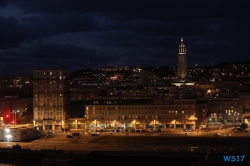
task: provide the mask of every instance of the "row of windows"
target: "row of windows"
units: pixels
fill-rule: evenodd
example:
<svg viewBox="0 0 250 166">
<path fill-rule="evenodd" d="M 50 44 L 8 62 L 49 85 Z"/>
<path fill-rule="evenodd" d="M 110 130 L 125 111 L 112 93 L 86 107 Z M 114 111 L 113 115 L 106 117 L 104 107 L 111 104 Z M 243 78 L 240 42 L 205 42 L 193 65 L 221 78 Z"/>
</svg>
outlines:
<svg viewBox="0 0 250 166">
<path fill-rule="evenodd" d="M 43 106 L 39 107 L 34 107 L 34 112 L 39 111 L 49 111 L 47 110 L 52 111 L 63 111 L 63 107 L 50 107 Z"/>
<path fill-rule="evenodd" d="M 50 89 L 57 90 L 61 90 L 62 87 L 60 86 L 34 86 L 34 89 L 40 89 L 40 90 L 45 89 L 52 90 Z"/>
<path fill-rule="evenodd" d="M 34 106 L 36 107 L 40 106 L 41 107 L 50 106 L 53 107 L 51 106 L 57 107 L 61 107 L 64 105 L 61 103 L 35 103 Z"/>
<path fill-rule="evenodd" d="M 159 111 L 155 112 L 147 111 L 128 111 L 124 112 L 124 111 L 111 112 L 95 111 L 86 111 L 86 113 L 90 115 L 93 114 L 111 115 L 114 114 L 112 115 L 117 114 L 179 114 L 177 113 L 182 114 L 186 113 L 184 112 L 186 111 Z"/>
<path fill-rule="evenodd" d="M 34 84 L 37 85 L 37 84 L 41 85 L 46 84 L 44 85 L 55 84 L 62 84 L 65 82 L 63 81 L 58 80 L 50 81 L 45 80 L 43 81 L 34 81 Z"/>
<path fill-rule="evenodd" d="M 236 101 L 225 102 L 227 101 L 223 102 L 208 102 L 212 104 L 210 105 L 215 105 L 213 106 L 218 105 L 230 105 L 228 106 L 233 105 L 241 105 L 244 103 L 240 101 L 236 102 Z"/>
<path fill-rule="evenodd" d="M 56 117 L 52 116 L 41 116 L 37 115 L 39 116 L 35 116 L 35 120 L 39 120 L 48 119 L 63 120 L 64 120 L 62 116 L 54 116 Z"/>
<path fill-rule="evenodd" d="M 61 93 L 64 91 L 60 89 L 61 90 L 47 89 L 34 89 L 34 93 Z"/>
<path fill-rule="evenodd" d="M 188 106 L 184 107 L 180 106 L 176 107 L 178 106 L 169 106 L 167 107 L 86 107 L 86 110 L 175 110 L 179 109 L 184 110 L 190 110 L 190 109 L 194 110 L 194 106 Z"/>
<path fill-rule="evenodd" d="M 40 94 L 42 95 L 37 95 L 36 93 L 35 97 L 37 98 L 38 97 L 42 98 L 45 97 L 43 98 L 50 97 L 62 97 L 62 96 L 61 92 L 60 94 L 57 94 L 53 93 L 55 94 L 50 94 L 46 96 L 47 95 Z"/>
<path fill-rule="evenodd" d="M 62 112 L 58 112 L 54 113 L 56 112 L 51 112 L 47 111 L 41 112 L 37 111 L 39 112 L 35 112 L 35 115 L 41 115 L 45 116 L 50 115 L 62 115 Z"/>
<path fill-rule="evenodd" d="M 62 99 L 54 98 L 50 98 L 44 99 L 46 98 L 41 99 L 37 99 L 36 97 L 35 102 L 42 102 L 40 101 L 45 102 L 55 102 L 53 103 L 58 102 L 62 102 Z"/>
<path fill-rule="evenodd" d="M 168 117 L 159 115 L 155 116 L 128 116 L 124 115 L 126 116 L 88 116 L 85 118 L 90 119 L 96 120 L 94 119 L 105 120 L 111 120 L 116 119 L 114 120 L 129 119 L 133 120 L 136 119 L 159 119 L 174 118 L 185 118 L 185 115 L 171 116 L 166 116 Z"/>
</svg>

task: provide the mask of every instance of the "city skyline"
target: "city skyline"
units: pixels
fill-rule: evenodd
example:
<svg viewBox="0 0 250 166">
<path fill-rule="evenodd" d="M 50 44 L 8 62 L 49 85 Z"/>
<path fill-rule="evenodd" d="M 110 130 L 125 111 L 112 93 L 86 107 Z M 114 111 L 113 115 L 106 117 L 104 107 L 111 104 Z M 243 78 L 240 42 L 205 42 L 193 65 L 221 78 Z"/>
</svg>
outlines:
<svg viewBox="0 0 250 166">
<path fill-rule="evenodd" d="M 0 38 L 0 59 L 1 73 L 5 75 L 26 74 L 30 74 L 41 65 L 47 68 L 53 68 L 60 64 L 64 66 L 72 72 L 86 68 L 92 68 L 122 66 L 138 66 L 142 67 L 149 66 L 178 66 L 178 46 L 182 37 L 184 39 L 187 50 L 187 66 L 208 66 L 225 62 L 240 61 L 249 60 L 248 55 L 250 43 L 248 39 L 250 35 L 248 31 L 250 24 L 248 20 L 250 13 L 247 7 L 250 3 L 247 1 L 236 2 L 220 1 L 177 1 L 173 2 L 165 1 L 77 1 L 72 2 L 66 0 L 60 1 L 27 1 L 8 1 L 0 2 L 0 21 L 1 25 Z"/>
</svg>

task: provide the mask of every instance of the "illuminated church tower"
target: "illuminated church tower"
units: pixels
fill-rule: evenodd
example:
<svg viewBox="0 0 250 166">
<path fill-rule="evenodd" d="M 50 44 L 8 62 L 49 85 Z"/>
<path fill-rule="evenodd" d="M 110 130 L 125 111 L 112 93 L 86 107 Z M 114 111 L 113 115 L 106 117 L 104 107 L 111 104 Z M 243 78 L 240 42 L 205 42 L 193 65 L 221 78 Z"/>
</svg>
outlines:
<svg viewBox="0 0 250 166">
<path fill-rule="evenodd" d="M 185 85 L 194 85 L 194 82 L 190 82 L 192 81 L 188 78 L 187 73 L 187 63 L 186 52 L 186 48 L 183 42 L 183 38 L 181 38 L 181 42 L 179 46 L 178 57 L 178 73 L 176 73 L 177 79 L 173 80 L 172 85 L 180 86 Z"/>
<path fill-rule="evenodd" d="M 186 53 L 186 48 L 184 44 L 183 43 L 183 38 L 181 38 L 181 42 L 179 46 L 178 61 L 178 77 L 179 79 L 183 79 L 187 78 L 187 68 Z"/>
</svg>

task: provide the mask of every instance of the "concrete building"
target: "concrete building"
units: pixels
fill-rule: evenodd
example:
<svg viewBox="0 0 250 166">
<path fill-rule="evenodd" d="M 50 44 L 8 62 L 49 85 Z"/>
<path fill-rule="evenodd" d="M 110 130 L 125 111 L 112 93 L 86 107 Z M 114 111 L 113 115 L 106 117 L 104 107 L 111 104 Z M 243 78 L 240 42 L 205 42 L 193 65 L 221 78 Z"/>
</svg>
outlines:
<svg viewBox="0 0 250 166">
<path fill-rule="evenodd" d="M 208 126 L 214 126 L 222 124 L 229 125 L 237 125 L 237 127 L 239 123 L 243 122 L 243 108 L 244 102 L 242 99 L 238 98 L 222 98 L 220 99 L 214 99 L 213 101 L 211 98 L 208 102 Z"/>
<path fill-rule="evenodd" d="M 68 127 L 72 129 L 101 129 L 99 128 L 108 129 L 116 128 L 133 129 L 159 129 L 157 128 L 166 129 L 189 129 L 191 128 L 196 129 L 202 125 L 211 128 L 215 127 L 219 128 L 223 125 L 237 125 L 243 121 L 243 100 L 235 98 L 226 98 L 222 99 L 171 99 L 163 104 L 115 104 L 114 102 L 105 104 L 100 102 L 95 102 L 92 104 L 85 104 L 85 116 L 82 118 L 73 118 L 68 121 Z"/>
<path fill-rule="evenodd" d="M 34 121 L 34 125 L 38 125 L 43 126 L 43 129 L 52 129 L 50 130 L 60 129 L 63 127 L 68 116 L 67 111 L 67 106 L 70 101 L 70 93 L 69 81 L 70 75 L 69 71 L 62 67 L 59 67 L 54 69 L 44 69 L 34 70 L 33 75 L 33 99 Z"/>
<path fill-rule="evenodd" d="M 195 128 L 205 123 L 207 114 L 206 109 L 206 104 L 197 104 L 195 99 L 184 99 L 182 100 L 173 100 L 171 104 L 153 105 L 91 105 L 86 105 L 85 108 L 86 117 L 85 120 L 86 125 L 85 128 L 117 128 L 119 127 L 127 129 L 146 129 L 151 128 L 156 129 L 160 128 L 164 129 L 171 128 L 175 129 L 180 128 L 186 129 L 187 128 Z"/>
</svg>

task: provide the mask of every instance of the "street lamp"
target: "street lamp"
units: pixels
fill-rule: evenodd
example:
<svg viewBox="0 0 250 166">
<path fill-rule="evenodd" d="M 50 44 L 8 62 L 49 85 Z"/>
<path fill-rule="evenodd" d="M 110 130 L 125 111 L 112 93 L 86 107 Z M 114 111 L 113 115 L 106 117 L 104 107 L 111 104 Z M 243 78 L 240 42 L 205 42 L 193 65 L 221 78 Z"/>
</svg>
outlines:
<svg viewBox="0 0 250 166">
<path fill-rule="evenodd" d="M 95 120 L 95 133 L 97 129 L 97 120 Z"/>
<path fill-rule="evenodd" d="M 16 111 L 15 112 L 15 126 L 16 124 L 16 113 L 20 111 L 18 110 Z"/>
<path fill-rule="evenodd" d="M 234 117 L 235 129 L 236 127 L 236 112 L 234 112 Z"/>
<path fill-rule="evenodd" d="M 154 119 L 154 132 L 156 129 L 156 121 Z"/>
<path fill-rule="evenodd" d="M 136 133 L 136 120 L 134 120 L 134 127 Z"/>
<path fill-rule="evenodd" d="M 14 111 L 16 110 L 11 111 L 13 112 L 13 125 L 16 125 L 16 113 L 20 112 L 18 111 L 20 110 Z"/>
</svg>

